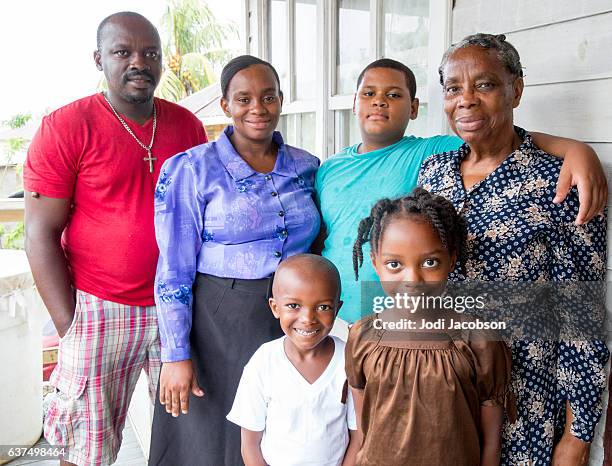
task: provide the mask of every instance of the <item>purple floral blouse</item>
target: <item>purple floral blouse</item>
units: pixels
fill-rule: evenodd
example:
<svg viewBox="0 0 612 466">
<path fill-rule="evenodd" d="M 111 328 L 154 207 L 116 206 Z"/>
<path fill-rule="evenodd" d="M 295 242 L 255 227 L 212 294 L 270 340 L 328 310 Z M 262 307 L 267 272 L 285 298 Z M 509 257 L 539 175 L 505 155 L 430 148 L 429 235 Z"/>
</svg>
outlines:
<svg viewBox="0 0 612 466">
<path fill-rule="evenodd" d="M 157 306 L 163 362 L 179 361 L 190 358 L 189 336 L 192 322 L 192 286 L 197 272 L 223 277 L 246 279 L 257 279 L 269 277 L 284 258 L 308 251 L 320 228 L 320 216 L 313 200 L 314 180 L 320 161 L 308 152 L 284 144 L 281 134 L 274 132 L 273 139 L 279 148 L 275 167 L 270 173 L 262 174 L 253 170 L 234 149 L 229 138 L 234 129 L 229 125 L 217 141 L 198 146 L 176 155 L 164 162 L 155 191 L 155 231 L 160 252 L 155 281 L 155 298 Z"/>
</svg>

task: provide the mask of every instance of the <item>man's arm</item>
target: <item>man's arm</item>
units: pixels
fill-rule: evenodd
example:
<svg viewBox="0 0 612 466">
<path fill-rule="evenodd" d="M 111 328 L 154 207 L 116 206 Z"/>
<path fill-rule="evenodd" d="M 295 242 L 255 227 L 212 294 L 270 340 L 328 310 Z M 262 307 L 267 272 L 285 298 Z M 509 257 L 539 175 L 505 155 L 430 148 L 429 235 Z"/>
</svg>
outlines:
<svg viewBox="0 0 612 466">
<path fill-rule="evenodd" d="M 245 466 L 267 466 L 261 450 L 261 442 L 263 435 L 263 431 L 252 431 L 241 427 L 241 453 Z"/>
<path fill-rule="evenodd" d="M 45 196 L 32 197 L 31 192 L 25 190 L 25 249 L 37 288 L 60 336 L 63 337 L 73 321 L 75 306 L 75 295 L 71 284 L 67 261 L 61 245 L 61 237 L 68 220 L 70 210 L 71 200 L 45 197 Z"/>
</svg>

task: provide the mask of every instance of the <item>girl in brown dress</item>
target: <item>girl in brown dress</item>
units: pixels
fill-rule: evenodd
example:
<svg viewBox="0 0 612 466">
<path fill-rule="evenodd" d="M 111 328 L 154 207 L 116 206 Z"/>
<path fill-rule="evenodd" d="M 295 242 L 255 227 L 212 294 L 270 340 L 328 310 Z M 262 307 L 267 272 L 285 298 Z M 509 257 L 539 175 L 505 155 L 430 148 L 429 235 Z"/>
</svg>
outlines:
<svg viewBox="0 0 612 466">
<path fill-rule="evenodd" d="M 363 261 L 362 246 L 369 241 L 371 248 L 371 259 L 384 290 L 386 310 L 358 321 L 351 329 L 346 348 L 346 373 L 354 396 L 358 426 L 363 435 L 363 445 L 358 457 L 358 465 L 499 465 L 500 437 L 506 390 L 510 372 L 510 353 L 505 344 L 491 332 L 464 330 L 473 319 L 440 305 L 441 301 L 425 301 L 425 297 L 443 296 L 447 276 L 462 253 L 466 238 L 466 225 L 449 201 L 418 188 L 410 195 L 396 200 L 383 199 L 375 204 L 369 216 L 361 221 L 354 249 L 355 274 Z"/>
</svg>

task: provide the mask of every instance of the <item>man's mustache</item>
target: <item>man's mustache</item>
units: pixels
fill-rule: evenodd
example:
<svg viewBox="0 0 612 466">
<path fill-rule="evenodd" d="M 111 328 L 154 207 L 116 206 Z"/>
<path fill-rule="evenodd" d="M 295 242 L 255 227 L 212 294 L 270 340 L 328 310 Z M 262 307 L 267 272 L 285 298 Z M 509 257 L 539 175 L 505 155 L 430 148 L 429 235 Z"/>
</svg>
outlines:
<svg viewBox="0 0 612 466">
<path fill-rule="evenodd" d="M 151 81 L 152 83 L 156 83 L 154 77 L 149 71 L 145 70 L 139 71 L 134 70 L 132 71 L 128 71 L 124 76 L 122 81 L 126 82 L 133 79 L 147 79 Z"/>
</svg>

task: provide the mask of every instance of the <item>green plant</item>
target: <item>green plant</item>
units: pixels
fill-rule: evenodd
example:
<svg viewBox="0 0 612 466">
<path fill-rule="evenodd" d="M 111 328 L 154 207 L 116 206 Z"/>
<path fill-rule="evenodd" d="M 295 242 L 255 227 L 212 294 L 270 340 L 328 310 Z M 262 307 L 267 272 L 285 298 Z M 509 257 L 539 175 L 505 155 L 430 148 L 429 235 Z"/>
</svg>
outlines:
<svg viewBox="0 0 612 466">
<path fill-rule="evenodd" d="M 25 231 L 23 222 L 19 222 L 16 227 L 8 232 L 5 232 L 5 228 L 1 227 L 3 231 L 2 240 L 0 243 L 5 249 L 23 249 L 23 240 Z"/>
<path fill-rule="evenodd" d="M 24 126 L 27 122 L 31 120 L 32 116 L 28 113 L 24 114 L 17 114 L 11 117 L 10 119 L 3 122 L 3 125 L 7 126 L 13 129 L 16 129 Z"/>
<path fill-rule="evenodd" d="M 24 226 L 23 222 L 16 223 L 14 229 L 7 226 L 12 224 L 0 224 L 0 249 L 23 249 L 24 231 Z"/>
<path fill-rule="evenodd" d="M 220 23 L 206 2 L 202 0 L 167 0 L 167 9 L 161 20 L 161 35 L 165 40 L 163 44 L 164 70 L 155 93 L 156 96 L 173 102 L 177 102 L 217 81 L 217 77 L 214 70 L 227 62 L 234 52 L 224 46 L 225 42 L 233 36 L 237 37 L 238 32 L 234 23 Z M 107 84 L 103 76 L 97 87 L 98 92 L 107 90 Z"/>
<path fill-rule="evenodd" d="M 224 47 L 224 43 L 232 36 L 237 36 L 237 30 L 233 23 L 223 24 L 218 21 L 209 6 L 201 0 L 168 0 L 168 7 L 162 19 L 162 29 L 167 40 L 164 45 L 164 51 L 166 68 L 158 89 L 159 95 L 165 98 L 182 98 L 216 82 L 217 78 L 214 72 L 214 67 L 225 63 L 231 56 L 231 50 Z"/>
<path fill-rule="evenodd" d="M 0 176 L 0 187 L 4 184 L 9 168 L 14 165 L 18 174 L 22 174 L 22 166 L 19 164 L 14 164 L 13 162 L 15 155 L 27 148 L 29 141 L 21 137 L 8 138 L 6 147 L 4 149 L 4 156 L 2 160 L 4 167 L 1 175 Z M 13 129 L 17 129 L 27 124 L 32 118 L 31 114 L 28 113 L 24 114 L 16 114 L 9 119 L 2 122 L 2 125 Z"/>
</svg>

